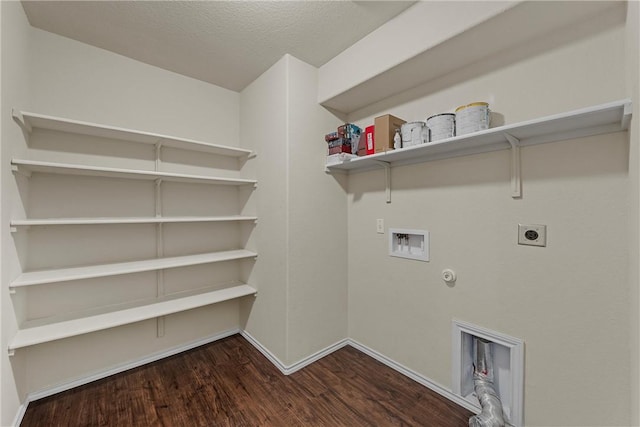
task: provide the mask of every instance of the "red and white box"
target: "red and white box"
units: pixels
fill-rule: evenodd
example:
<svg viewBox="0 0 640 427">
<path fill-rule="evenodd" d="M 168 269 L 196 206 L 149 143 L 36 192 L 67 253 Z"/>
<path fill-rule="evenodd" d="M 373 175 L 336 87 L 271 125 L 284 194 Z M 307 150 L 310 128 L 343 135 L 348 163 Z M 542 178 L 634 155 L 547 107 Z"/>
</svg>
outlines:
<svg viewBox="0 0 640 427">
<path fill-rule="evenodd" d="M 375 133 L 374 134 L 375 127 L 376 126 L 372 125 L 365 128 L 365 133 L 366 149 L 366 153 L 367 155 L 374 154 L 375 152 L 375 141 L 374 137 Z"/>
</svg>

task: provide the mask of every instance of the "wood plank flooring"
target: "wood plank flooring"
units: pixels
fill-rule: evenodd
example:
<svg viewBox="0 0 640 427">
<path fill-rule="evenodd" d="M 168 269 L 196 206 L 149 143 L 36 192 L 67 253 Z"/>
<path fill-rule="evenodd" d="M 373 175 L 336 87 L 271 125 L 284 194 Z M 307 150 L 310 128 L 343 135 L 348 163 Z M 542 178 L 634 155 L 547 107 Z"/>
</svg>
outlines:
<svg viewBox="0 0 640 427">
<path fill-rule="evenodd" d="M 285 376 L 239 334 L 219 341 L 46 398 L 30 403 L 22 422 L 21 427 L 66 426 L 270 426 L 274 427 L 305 426 L 413 426 L 466 427 L 471 413 L 351 347 L 342 348 L 294 374 Z"/>
</svg>

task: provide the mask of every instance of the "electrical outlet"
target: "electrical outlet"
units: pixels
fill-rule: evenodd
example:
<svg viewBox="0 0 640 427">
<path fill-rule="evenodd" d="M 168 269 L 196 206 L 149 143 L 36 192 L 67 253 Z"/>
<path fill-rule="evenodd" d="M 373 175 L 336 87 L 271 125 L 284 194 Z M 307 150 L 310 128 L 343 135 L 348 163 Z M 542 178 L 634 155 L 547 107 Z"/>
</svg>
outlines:
<svg viewBox="0 0 640 427">
<path fill-rule="evenodd" d="M 546 247 L 546 225 L 528 225 L 518 224 L 518 245 L 525 245 Z"/>
<path fill-rule="evenodd" d="M 379 234 L 384 234 L 384 220 L 382 219 L 377 219 L 376 226 L 376 232 Z"/>
</svg>

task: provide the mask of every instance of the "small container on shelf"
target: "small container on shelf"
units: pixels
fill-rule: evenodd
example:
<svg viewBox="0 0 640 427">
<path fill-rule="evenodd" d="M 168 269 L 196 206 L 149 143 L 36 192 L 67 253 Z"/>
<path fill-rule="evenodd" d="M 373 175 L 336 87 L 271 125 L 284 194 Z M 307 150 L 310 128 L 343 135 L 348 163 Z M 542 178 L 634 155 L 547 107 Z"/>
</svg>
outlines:
<svg viewBox="0 0 640 427">
<path fill-rule="evenodd" d="M 366 153 L 367 155 L 374 154 L 375 152 L 375 127 L 376 126 L 372 125 L 371 126 L 367 126 L 365 129 L 366 149 Z"/>
<path fill-rule="evenodd" d="M 455 136 L 455 114 L 451 113 L 443 113 L 441 114 L 437 114 L 432 116 L 427 119 L 426 123 L 429 130 L 429 141 L 433 142 L 436 141 L 449 138 Z"/>
<path fill-rule="evenodd" d="M 402 143 L 402 147 L 408 147 L 422 144 L 428 142 L 428 129 L 425 122 L 421 121 L 416 121 L 403 124 L 401 128 Z"/>
<path fill-rule="evenodd" d="M 343 138 L 339 138 L 328 142 L 328 155 L 340 153 L 352 153 L 353 149 L 352 145 L 351 140 Z"/>
<path fill-rule="evenodd" d="M 396 129 L 395 131 L 394 140 L 394 149 L 400 149 L 403 147 L 401 133 L 400 134 L 400 129 Z"/>
<path fill-rule="evenodd" d="M 456 113 L 456 135 L 463 135 L 483 130 L 489 129 L 491 114 L 488 103 L 484 102 L 476 102 L 469 104 L 458 107 L 455 111 Z"/>
</svg>

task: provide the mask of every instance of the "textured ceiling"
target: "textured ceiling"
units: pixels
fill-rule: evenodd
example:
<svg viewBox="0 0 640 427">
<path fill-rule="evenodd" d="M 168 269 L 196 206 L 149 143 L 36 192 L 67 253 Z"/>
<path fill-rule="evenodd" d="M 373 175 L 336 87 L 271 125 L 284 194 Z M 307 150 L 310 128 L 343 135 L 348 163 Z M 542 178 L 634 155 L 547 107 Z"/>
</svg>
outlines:
<svg viewBox="0 0 640 427">
<path fill-rule="evenodd" d="M 23 1 L 22 5 L 32 26 L 95 46 L 159 67 L 236 91 L 241 90 L 287 53 L 315 66 L 320 66 L 366 35 L 410 6 L 415 2 L 399 1 Z"/>
</svg>

